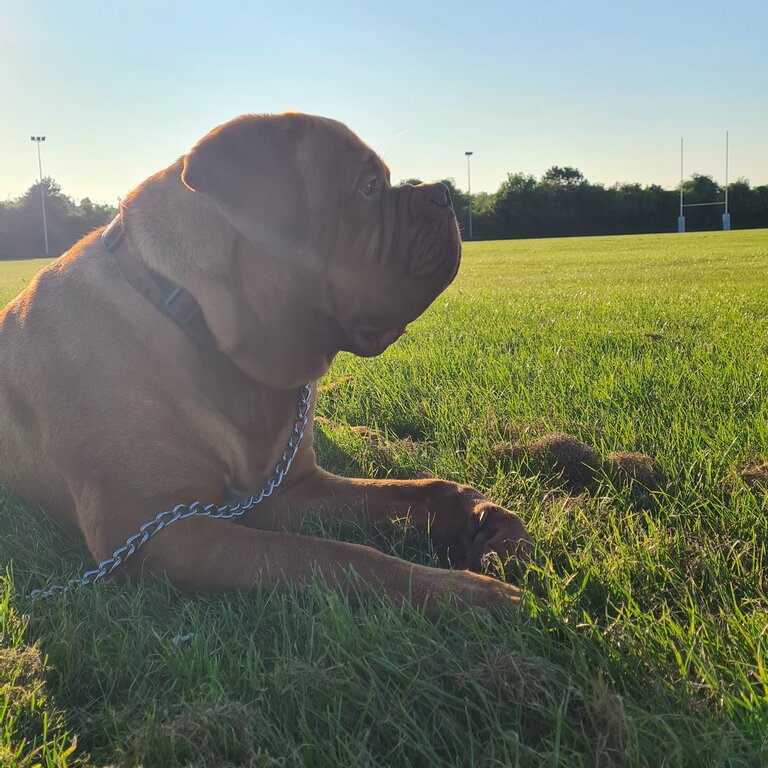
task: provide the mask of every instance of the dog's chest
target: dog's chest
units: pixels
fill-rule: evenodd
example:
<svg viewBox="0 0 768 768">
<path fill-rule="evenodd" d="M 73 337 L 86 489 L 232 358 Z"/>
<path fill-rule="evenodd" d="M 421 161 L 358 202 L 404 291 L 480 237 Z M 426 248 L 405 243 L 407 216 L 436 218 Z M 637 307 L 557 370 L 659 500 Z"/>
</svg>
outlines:
<svg viewBox="0 0 768 768">
<path fill-rule="evenodd" d="M 285 450 L 297 417 L 299 398 L 298 392 L 273 390 L 268 388 L 257 387 L 247 393 L 239 393 L 230 404 L 224 449 L 227 467 L 227 483 L 231 495 L 239 496 L 257 491 L 263 486 L 265 480 L 273 471 Z"/>
</svg>

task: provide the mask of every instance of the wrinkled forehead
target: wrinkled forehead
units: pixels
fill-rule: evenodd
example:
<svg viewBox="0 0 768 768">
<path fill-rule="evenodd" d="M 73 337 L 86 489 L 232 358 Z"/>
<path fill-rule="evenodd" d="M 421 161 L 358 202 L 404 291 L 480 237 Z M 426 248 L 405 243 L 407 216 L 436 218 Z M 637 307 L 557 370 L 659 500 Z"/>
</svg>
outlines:
<svg viewBox="0 0 768 768">
<path fill-rule="evenodd" d="M 351 130 L 345 125 L 330 118 L 318 117 L 310 117 L 304 134 L 304 138 L 299 149 L 301 166 L 306 169 L 314 169 L 324 175 L 331 172 L 338 180 L 350 178 L 353 183 L 361 173 L 367 170 L 389 177 L 389 169 L 380 157 Z"/>
</svg>

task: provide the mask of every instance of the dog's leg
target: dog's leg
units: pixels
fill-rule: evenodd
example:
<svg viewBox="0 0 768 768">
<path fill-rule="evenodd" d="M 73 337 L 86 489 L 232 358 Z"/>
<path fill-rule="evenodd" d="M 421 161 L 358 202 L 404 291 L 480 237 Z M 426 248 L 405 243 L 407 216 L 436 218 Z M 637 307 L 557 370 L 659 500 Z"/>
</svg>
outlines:
<svg viewBox="0 0 768 768">
<path fill-rule="evenodd" d="M 486 577 L 463 571 L 453 572 L 416 565 L 359 545 L 290 534 L 255 530 L 226 521 L 201 518 L 190 518 L 179 521 L 153 538 L 125 564 L 124 569 L 132 578 L 146 575 L 165 576 L 177 587 L 186 592 L 220 592 L 232 590 L 247 590 L 258 584 L 304 588 L 316 578 L 352 597 L 386 594 L 398 604 L 408 602 L 434 616 L 443 600 L 451 597 L 462 607 L 507 608 L 519 601 L 519 592 L 513 587 Z M 111 545 L 96 547 L 93 553 L 97 559 L 108 556 Z"/>
<path fill-rule="evenodd" d="M 504 561 L 512 557 L 526 559 L 532 546 L 524 525 L 517 515 L 487 500 L 477 490 L 451 482 L 437 479 L 409 480 L 378 480 L 342 478 L 316 469 L 291 486 L 279 492 L 262 507 L 255 508 L 246 520 L 247 525 L 264 529 L 297 531 L 308 510 L 314 510 L 345 521 L 367 521 L 375 523 L 387 523 L 399 518 L 408 518 L 419 530 L 428 531 L 436 545 L 446 553 L 453 564 L 479 570 L 485 555 L 495 553 Z"/>
</svg>

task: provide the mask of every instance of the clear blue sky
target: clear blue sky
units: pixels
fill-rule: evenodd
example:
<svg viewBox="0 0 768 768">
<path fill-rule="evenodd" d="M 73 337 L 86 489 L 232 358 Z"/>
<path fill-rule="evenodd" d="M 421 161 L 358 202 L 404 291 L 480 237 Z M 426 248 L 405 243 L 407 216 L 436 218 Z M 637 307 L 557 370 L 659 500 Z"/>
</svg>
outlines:
<svg viewBox="0 0 768 768">
<path fill-rule="evenodd" d="M 686 172 L 710 173 L 722 183 L 724 131 L 731 130 L 731 179 L 744 175 L 754 184 L 768 184 L 768 0 L 692 1 L 534 0 L 499 2 L 406 1 L 368 2 L 261 2 L 0 0 L 0 200 L 20 195 L 37 178 L 37 156 L 29 135 L 44 134 L 43 167 L 73 197 L 113 202 L 147 176 L 172 162 L 213 126 L 243 112 L 297 110 L 332 116 L 345 122 L 381 153 L 393 169 L 393 179 L 454 177 L 461 188 L 467 187 L 465 150 L 472 150 L 472 190 L 495 191 L 509 172 L 522 171 L 539 176 L 552 164 L 577 166 L 592 182 L 636 181 L 674 187 L 679 179 L 679 139 L 686 138 Z"/>
</svg>

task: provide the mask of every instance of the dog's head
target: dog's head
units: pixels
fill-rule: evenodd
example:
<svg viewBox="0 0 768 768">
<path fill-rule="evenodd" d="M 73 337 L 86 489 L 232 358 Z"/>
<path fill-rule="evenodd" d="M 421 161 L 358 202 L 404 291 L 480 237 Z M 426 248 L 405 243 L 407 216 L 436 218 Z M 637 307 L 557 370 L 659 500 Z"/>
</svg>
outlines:
<svg viewBox="0 0 768 768">
<path fill-rule="evenodd" d="M 328 323 L 328 336 L 336 350 L 347 350 L 366 357 L 379 354 L 400 336 L 406 325 L 420 315 L 455 276 L 460 262 L 460 238 L 448 190 L 441 184 L 391 186 L 389 170 L 382 160 L 343 124 L 324 118 L 291 113 L 282 115 L 245 115 L 221 126 L 200 140 L 183 160 L 182 180 L 188 188 L 210 198 L 239 235 L 259 250 L 269 252 L 289 272 L 294 289 L 291 299 L 312 310 L 315 321 Z M 251 277 L 246 264 L 242 281 L 259 280 L 257 267 Z"/>
</svg>

